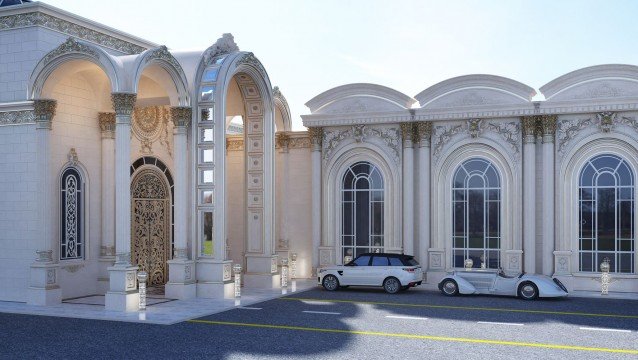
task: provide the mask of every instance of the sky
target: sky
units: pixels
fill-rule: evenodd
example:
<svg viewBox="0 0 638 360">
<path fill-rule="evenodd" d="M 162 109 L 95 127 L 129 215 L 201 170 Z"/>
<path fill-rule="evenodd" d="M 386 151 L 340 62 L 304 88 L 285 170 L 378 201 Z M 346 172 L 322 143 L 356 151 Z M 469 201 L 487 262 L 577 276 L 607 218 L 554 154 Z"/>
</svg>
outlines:
<svg viewBox="0 0 638 360">
<path fill-rule="evenodd" d="M 349 83 L 374 83 L 389 87 L 411 96 L 445 79 L 468 74 L 493 74 L 517 80 L 536 89 L 564 74 L 583 67 L 607 63 L 638 64 L 638 1 L 608 0 L 604 1 L 568 0 L 529 1 L 507 0 L 448 1 L 358 0 L 250 0 L 199 0 L 177 1 L 127 0 L 123 2 L 74 0 L 45 0 L 46 3 L 175 50 L 208 48 L 224 33 L 232 33 L 240 49 L 253 52 L 265 66 L 273 86 L 278 86 L 288 101 L 292 114 L 293 130 L 303 130 L 300 115 L 309 113 L 306 102 L 326 90 Z M 534 100 L 544 99 L 539 93 Z"/>
</svg>

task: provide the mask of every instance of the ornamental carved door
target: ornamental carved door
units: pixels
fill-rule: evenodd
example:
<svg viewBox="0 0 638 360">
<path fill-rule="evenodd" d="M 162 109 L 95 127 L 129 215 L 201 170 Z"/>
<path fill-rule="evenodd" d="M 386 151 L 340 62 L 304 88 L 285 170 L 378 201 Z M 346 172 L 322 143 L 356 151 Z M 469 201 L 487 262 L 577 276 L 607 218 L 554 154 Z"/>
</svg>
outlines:
<svg viewBox="0 0 638 360">
<path fill-rule="evenodd" d="M 170 194 L 163 173 L 153 169 L 143 169 L 134 176 L 131 187 L 131 200 L 132 204 L 131 215 L 131 234 L 132 238 L 131 245 L 131 254 L 133 263 L 139 265 L 140 271 L 146 271 L 148 275 L 147 284 L 151 286 L 164 285 L 167 281 L 168 275 L 167 262 L 171 253 L 170 228 Z"/>
</svg>

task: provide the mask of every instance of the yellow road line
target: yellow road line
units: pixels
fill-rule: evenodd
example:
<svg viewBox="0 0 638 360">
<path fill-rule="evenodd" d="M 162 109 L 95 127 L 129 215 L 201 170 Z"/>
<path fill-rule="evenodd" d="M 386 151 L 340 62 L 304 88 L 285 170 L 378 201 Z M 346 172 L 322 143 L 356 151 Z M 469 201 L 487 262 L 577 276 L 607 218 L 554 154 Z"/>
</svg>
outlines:
<svg viewBox="0 0 638 360">
<path fill-rule="evenodd" d="M 480 307 L 460 306 L 442 305 L 420 304 L 400 303 L 388 302 L 361 301 L 347 300 L 337 300 L 321 299 L 303 298 L 285 297 L 278 300 L 306 301 L 321 302 L 350 303 L 358 304 L 381 305 L 407 307 L 417 307 L 443 309 L 470 310 L 503 312 L 524 313 L 540 314 L 563 315 L 598 317 L 619 318 L 638 319 L 638 315 L 630 315 L 612 314 L 596 313 L 570 312 L 543 310 L 534 310 L 514 309 L 496 308 Z"/>
<path fill-rule="evenodd" d="M 369 331 L 333 329 L 295 326 L 274 325 L 268 324 L 246 323 L 218 321 L 202 320 L 189 320 L 187 322 L 213 325 L 235 326 L 246 327 L 286 330 L 308 331 L 313 332 L 334 333 L 386 337 L 437 341 L 456 342 L 480 344 L 526 347 L 565 350 L 631 354 L 638 355 L 638 350 L 591 347 L 553 344 L 524 342 L 481 339 L 453 337 L 423 335 L 400 333 L 392 333 Z"/>
</svg>

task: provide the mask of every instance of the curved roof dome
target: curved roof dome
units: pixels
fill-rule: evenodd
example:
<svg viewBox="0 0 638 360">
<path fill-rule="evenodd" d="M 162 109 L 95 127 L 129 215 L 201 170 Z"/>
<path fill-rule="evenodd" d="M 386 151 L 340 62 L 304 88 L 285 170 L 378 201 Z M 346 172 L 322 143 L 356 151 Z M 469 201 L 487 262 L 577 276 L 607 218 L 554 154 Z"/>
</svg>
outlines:
<svg viewBox="0 0 638 360">
<path fill-rule="evenodd" d="M 0 0 L 0 7 L 11 6 L 16 5 L 20 5 L 26 3 L 30 3 L 33 1 L 29 0 Z"/>
</svg>

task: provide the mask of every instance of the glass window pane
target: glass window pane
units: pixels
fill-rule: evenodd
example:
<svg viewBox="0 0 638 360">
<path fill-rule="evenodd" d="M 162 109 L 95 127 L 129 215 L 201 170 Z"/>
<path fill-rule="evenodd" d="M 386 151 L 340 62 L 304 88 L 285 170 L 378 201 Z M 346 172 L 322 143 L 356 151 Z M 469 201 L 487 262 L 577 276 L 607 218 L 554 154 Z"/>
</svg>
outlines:
<svg viewBox="0 0 638 360">
<path fill-rule="evenodd" d="M 215 82 L 217 79 L 217 77 L 219 70 L 218 66 L 214 68 L 209 68 L 205 70 L 203 75 L 202 78 L 202 82 Z"/>
<path fill-rule="evenodd" d="M 493 166 L 490 166 L 487 170 L 485 174 L 485 176 L 487 180 L 487 186 L 491 188 L 500 187 L 500 183 L 498 175 L 496 171 Z"/>
<path fill-rule="evenodd" d="M 491 237 L 499 236 L 500 232 L 500 226 L 499 221 L 500 217 L 499 214 L 499 202 L 490 202 L 487 204 L 488 210 L 488 214 L 487 218 L 488 224 L 488 236 L 493 236 Z"/>
<path fill-rule="evenodd" d="M 618 165 L 620 161 L 618 157 L 610 155 L 601 155 L 592 159 L 591 162 L 594 167 L 600 171 L 601 170 L 606 169 L 614 171 Z"/>
<path fill-rule="evenodd" d="M 355 258 L 354 263 L 358 266 L 368 266 L 370 261 L 371 256 L 365 255 L 363 256 L 359 256 L 356 260 Z"/>
<path fill-rule="evenodd" d="M 631 201 L 618 201 L 619 207 L 618 212 L 619 228 L 619 232 L 620 238 L 629 239 L 633 237 L 633 221 L 634 215 L 632 203 Z"/>
<path fill-rule="evenodd" d="M 389 265 L 392 266 L 403 266 L 403 264 L 400 258 L 396 257 L 390 257 L 388 258 L 389 262 Z"/>
<path fill-rule="evenodd" d="M 588 163 L 582 171 L 580 179 L 580 185 L 583 186 L 592 186 L 593 184 L 593 180 L 596 174 L 596 172 L 593 167 L 589 164 Z"/>
<path fill-rule="evenodd" d="M 625 253 L 624 254 L 620 254 L 619 257 L 618 272 L 625 273 L 632 273 L 635 271 L 633 270 L 634 266 L 633 263 L 634 259 L 633 254 L 629 254 Z"/>
<path fill-rule="evenodd" d="M 454 207 L 454 236 L 464 236 L 465 232 L 465 202 L 455 202 Z"/>
<path fill-rule="evenodd" d="M 463 167 L 459 167 L 459 168 L 456 173 L 454 179 L 453 188 L 463 188 L 465 187 L 464 183 L 467 176 L 467 173 Z"/>
<path fill-rule="evenodd" d="M 201 141 L 205 142 L 209 142 L 213 141 L 213 129 L 201 129 Z"/>
<path fill-rule="evenodd" d="M 212 238 L 213 222 L 213 212 L 203 212 L 202 247 L 202 255 L 212 256 L 213 254 Z"/>
<path fill-rule="evenodd" d="M 213 161 L 213 150 L 211 149 L 205 149 L 202 151 L 203 157 L 203 162 L 208 163 L 212 163 Z"/>
<path fill-rule="evenodd" d="M 595 270 L 593 265 L 594 259 L 593 253 L 587 252 L 581 252 L 580 257 L 580 271 L 587 272 L 594 272 Z"/>
<path fill-rule="evenodd" d="M 372 218 L 373 222 L 371 227 L 373 235 L 383 235 L 383 203 L 378 202 L 372 204 Z"/>
<path fill-rule="evenodd" d="M 354 213 L 354 204 L 352 203 L 344 203 L 343 206 L 343 234 L 346 235 L 354 235 L 353 221 Z"/>
<path fill-rule="evenodd" d="M 463 167 L 465 168 L 467 172 L 471 174 L 474 173 L 478 173 L 483 174 L 487 168 L 489 164 L 488 162 L 482 159 L 470 159 L 463 163 Z"/>
<path fill-rule="evenodd" d="M 206 121 L 204 122 L 212 121 L 214 116 L 213 109 L 211 106 L 210 108 L 208 108 L 202 109 L 201 114 L 201 121 Z"/>
<path fill-rule="evenodd" d="M 388 258 L 384 256 L 373 256 L 372 261 L 372 266 L 388 266 L 389 264 Z"/>
<path fill-rule="evenodd" d="M 203 191 L 202 194 L 202 203 L 207 204 L 212 204 L 213 192 L 214 191 Z"/>
<path fill-rule="evenodd" d="M 603 172 L 605 173 L 600 174 L 596 180 L 596 185 L 599 186 L 615 186 L 616 184 L 616 180 L 613 174 L 607 172 Z"/>
<path fill-rule="evenodd" d="M 478 175 L 474 175 L 469 178 L 468 183 L 468 188 L 479 189 L 477 188 L 482 188 L 486 187 L 485 181 L 484 181 L 483 177 Z"/>
<path fill-rule="evenodd" d="M 202 173 L 202 179 L 203 183 L 210 184 L 208 183 L 213 183 L 213 170 L 203 170 Z"/>
<path fill-rule="evenodd" d="M 460 268 L 464 267 L 465 255 L 464 250 L 454 250 L 453 253 L 453 267 L 460 267 Z"/>
<path fill-rule="evenodd" d="M 362 190 L 369 189 L 370 187 L 369 180 L 366 178 L 362 178 L 364 177 L 360 178 L 356 181 L 356 189 L 358 190 Z"/>
<path fill-rule="evenodd" d="M 200 89 L 200 94 L 201 101 L 212 101 L 213 99 L 213 95 L 215 88 L 215 86 L 202 86 Z"/>
</svg>

